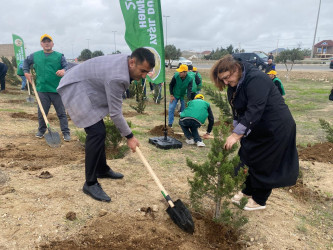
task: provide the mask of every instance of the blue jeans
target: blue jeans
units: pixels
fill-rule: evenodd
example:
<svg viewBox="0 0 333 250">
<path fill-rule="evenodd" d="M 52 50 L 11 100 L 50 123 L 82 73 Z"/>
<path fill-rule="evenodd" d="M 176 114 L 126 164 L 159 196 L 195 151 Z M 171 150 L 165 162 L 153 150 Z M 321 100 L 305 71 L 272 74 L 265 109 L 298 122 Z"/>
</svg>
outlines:
<svg viewBox="0 0 333 250">
<path fill-rule="evenodd" d="M 202 141 L 202 140 L 198 132 L 198 128 L 201 127 L 201 124 L 197 121 L 193 119 L 180 119 L 179 121 L 179 125 L 180 125 L 183 131 L 185 136 L 187 139 L 191 139 L 193 138 L 195 142 Z"/>
<path fill-rule="evenodd" d="M 20 76 L 20 77 L 22 80 L 21 90 L 24 90 L 26 86 L 26 77 L 24 76 Z"/>
<path fill-rule="evenodd" d="M 172 102 L 169 103 L 168 118 L 168 124 L 171 125 L 173 124 L 174 118 L 174 112 L 178 102 L 178 100 L 180 100 L 181 106 L 181 113 L 185 108 L 185 102 L 184 100 L 175 98 Z"/>
</svg>

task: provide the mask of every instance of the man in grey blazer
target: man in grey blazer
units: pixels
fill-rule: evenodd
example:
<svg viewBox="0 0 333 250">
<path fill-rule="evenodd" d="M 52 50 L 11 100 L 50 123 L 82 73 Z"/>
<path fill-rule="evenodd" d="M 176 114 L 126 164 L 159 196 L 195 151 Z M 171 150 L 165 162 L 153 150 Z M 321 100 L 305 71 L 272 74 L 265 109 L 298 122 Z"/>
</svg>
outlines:
<svg viewBox="0 0 333 250">
<path fill-rule="evenodd" d="M 86 181 L 83 187 L 83 192 L 97 200 L 110 202 L 111 198 L 105 193 L 96 178 L 105 178 L 118 179 L 123 178 L 122 174 L 115 172 L 107 165 L 105 153 L 105 143 L 106 131 L 103 119 L 108 113 L 123 137 L 124 135 L 127 139 L 127 144 L 134 153 L 136 148 L 140 143 L 133 135 L 122 113 L 122 95 L 128 88 L 132 80 L 139 80 L 146 77 L 147 73 L 151 71 L 155 65 L 155 60 L 154 55 L 149 49 L 143 48 L 139 48 L 132 52 L 131 56 L 120 54 L 96 57 L 74 67 L 67 71 L 61 80 L 58 88 L 58 92 L 61 96 L 63 103 L 74 124 L 79 127 L 84 128 L 87 135 L 85 147 L 85 171 Z"/>
</svg>

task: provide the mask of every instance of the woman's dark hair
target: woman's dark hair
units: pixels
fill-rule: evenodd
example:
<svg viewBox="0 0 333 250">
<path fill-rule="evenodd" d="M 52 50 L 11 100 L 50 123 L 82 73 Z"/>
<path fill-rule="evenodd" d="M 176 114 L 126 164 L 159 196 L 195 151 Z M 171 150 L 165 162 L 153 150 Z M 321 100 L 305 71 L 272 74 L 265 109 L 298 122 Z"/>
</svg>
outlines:
<svg viewBox="0 0 333 250">
<path fill-rule="evenodd" d="M 225 89 L 225 85 L 224 81 L 219 79 L 218 74 L 221 73 L 225 72 L 230 71 L 231 74 L 238 70 L 241 72 L 241 65 L 239 61 L 235 59 L 230 55 L 225 55 L 225 56 L 216 62 L 213 66 L 210 71 L 210 78 L 213 83 L 214 81 L 215 86 L 221 90 Z"/>
<path fill-rule="evenodd" d="M 155 57 L 153 53 L 148 49 L 142 47 L 134 50 L 131 55 L 131 58 L 136 58 L 137 62 L 138 63 L 142 64 L 145 61 L 147 61 L 151 68 L 154 68 L 155 66 Z"/>
</svg>

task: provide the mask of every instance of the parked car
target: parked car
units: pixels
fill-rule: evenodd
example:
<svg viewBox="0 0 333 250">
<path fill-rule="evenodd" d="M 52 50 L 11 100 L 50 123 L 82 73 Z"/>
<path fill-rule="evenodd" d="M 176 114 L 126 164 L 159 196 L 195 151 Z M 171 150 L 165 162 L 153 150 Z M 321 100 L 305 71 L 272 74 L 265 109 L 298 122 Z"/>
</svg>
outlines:
<svg viewBox="0 0 333 250">
<path fill-rule="evenodd" d="M 188 65 L 192 65 L 192 61 L 188 60 L 187 59 L 183 57 L 179 57 L 179 59 L 175 60 L 170 60 L 170 64 L 169 65 L 169 60 L 166 60 L 165 62 L 166 68 L 168 65 L 171 69 L 173 67 L 177 68 L 182 64 Z"/>
<path fill-rule="evenodd" d="M 333 69 L 333 57 L 331 58 L 330 59 L 330 67 L 329 65 L 330 69 Z"/>
<path fill-rule="evenodd" d="M 268 58 L 266 54 L 257 52 L 256 53 L 253 52 L 249 53 L 235 53 L 231 55 L 235 58 L 239 58 L 250 63 L 255 65 L 259 70 L 264 70 L 266 67 Z"/>
</svg>

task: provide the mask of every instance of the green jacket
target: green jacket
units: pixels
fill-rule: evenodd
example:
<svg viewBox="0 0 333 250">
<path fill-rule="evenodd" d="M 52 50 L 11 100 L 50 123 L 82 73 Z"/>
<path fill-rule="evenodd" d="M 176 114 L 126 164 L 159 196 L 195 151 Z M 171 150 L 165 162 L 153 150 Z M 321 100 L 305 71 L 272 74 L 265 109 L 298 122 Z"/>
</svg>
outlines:
<svg viewBox="0 0 333 250">
<path fill-rule="evenodd" d="M 207 102 L 203 100 L 199 99 L 195 99 L 190 101 L 187 103 L 187 106 L 183 112 L 181 112 L 180 118 L 190 117 L 195 119 L 199 121 L 202 124 L 204 124 L 208 116 L 208 110 L 210 106 L 211 105 Z"/>
<path fill-rule="evenodd" d="M 192 79 L 187 73 L 187 75 L 183 81 L 181 78 L 178 72 L 176 72 L 174 76 L 174 78 L 176 82 L 176 83 L 174 86 L 171 82 L 170 87 L 171 89 L 172 87 L 172 93 L 170 90 L 170 94 L 171 92 L 175 98 L 183 100 L 189 86 L 189 84 L 192 84 Z"/>
<path fill-rule="evenodd" d="M 62 69 L 61 62 L 62 54 L 58 52 L 54 51 L 48 56 L 46 57 L 43 50 L 34 53 L 34 68 L 36 72 L 36 88 L 38 92 L 50 92 L 57 93 L 57 88 L 59 84 L 61 77 L 57 76 L 56 73 L 57 71 Z"/>
</svg>

